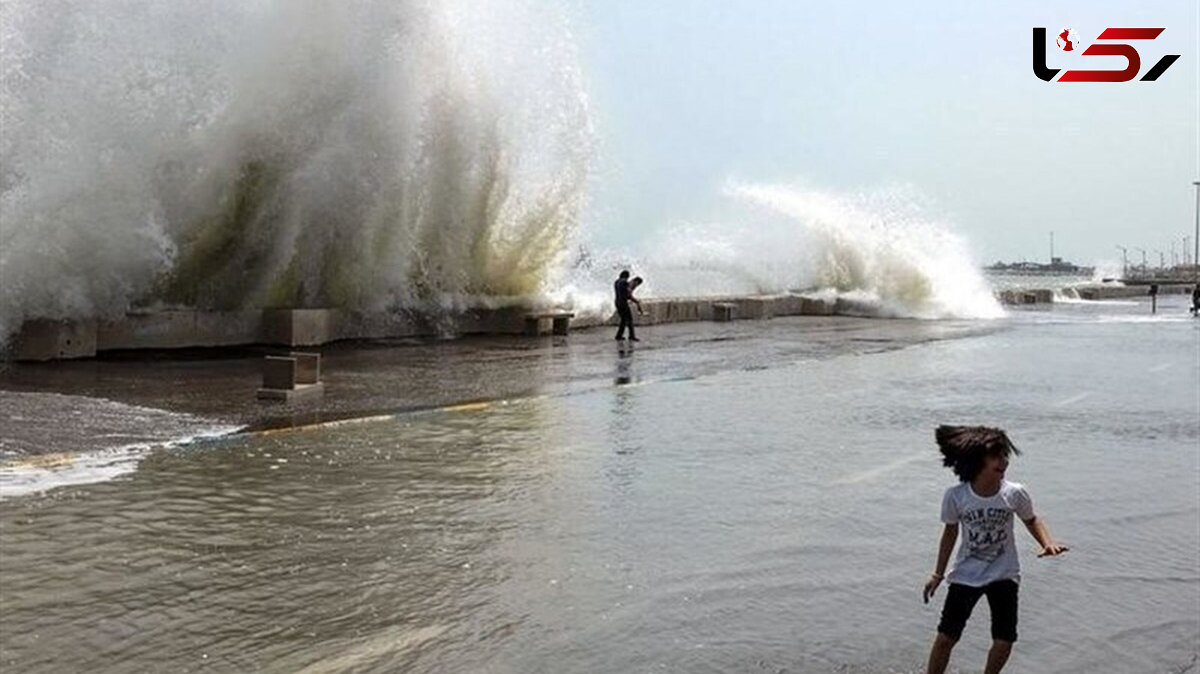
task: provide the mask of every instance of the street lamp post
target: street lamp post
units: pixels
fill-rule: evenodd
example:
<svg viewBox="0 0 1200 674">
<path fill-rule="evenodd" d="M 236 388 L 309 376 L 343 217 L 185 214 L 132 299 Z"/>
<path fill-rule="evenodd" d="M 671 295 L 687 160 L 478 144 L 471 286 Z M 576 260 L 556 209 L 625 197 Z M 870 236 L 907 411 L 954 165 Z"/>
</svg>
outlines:
<svg viewBox="0 0 1200 674">
<path fill-rule="evenodd" d="M 1196 190 L 1195 223 L 1192 264 L 1193 264 L 1193 279 L 1194 283 L 1200 284 L 1200 180 L 1197 180 L 1192 183 Z"/>
<path fill-rule="evenodd" d="M 1135 247 L 1135 249 L 1141 253 L 1142 260 L 1141 265 L 1141 274 L 1144 276 L 1146 272 L 1146 267 L 1147 263 L 1146 256 L 1146 250 L 1141 248 Z"/>
<path fill-rule="evenodd" d="M 1122 277 L 1124 278 L 1128 276 L 1128 269 L 1127 250 L 1124 246 L 1116 245 L 1116 247 L 1122 251 L 1122 259 L 1123 263 L 1122 270 Z"/>
</svg>

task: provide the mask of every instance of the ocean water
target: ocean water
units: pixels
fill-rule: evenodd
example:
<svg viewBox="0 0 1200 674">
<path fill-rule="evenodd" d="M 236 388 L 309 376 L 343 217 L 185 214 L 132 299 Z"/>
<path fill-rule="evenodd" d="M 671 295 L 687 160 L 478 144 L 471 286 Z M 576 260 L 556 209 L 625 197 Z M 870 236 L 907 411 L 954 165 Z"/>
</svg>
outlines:
<svg viewBox="0 0 1200 674">
<path fill-rule="evenodd" d="M 1028 486 L 1037 511 L 1071 551 L 1056 560 L 1036 560 L 1033 540 L 1018 532 L 1023 565 L 1020 636 L 1009 670 L 1036 674 L 1185 672 L 1200 651 L 1200 322 L 1186 316 L 1182 298 L 1167 298 L 1153 318 L 1144 302 L 1074 304 L 1019 311 L 982 329 L 924 339 L 904 338 L 905 331 L 945 329 L 937 323 L 876 320 L 873 335 L 842 334 L 842 348 L 764 351 L 754 339 L 698 340 L 656 347 L 651 327 L 636 351 L 597 341 L 583 356 L 590 378 L 533 394 L 308 431 L 232 436 L 221 442 L 154 450 L 132 471 L 111 480 L 15 496 L 0 503 L 0 664 L 6 671 L 417 672 L 921 672 L 940 606 L 921 604 L 920 587 L 935 558 L 940 494 L 954 479 L 939 463 L 931 433 L 939 423 L 986 423 L 1005 427 L 1025 454 L 1014 461 L 1009 477 Z M 986 607 L 980 606 L 955 654 L 955 671 L 979 671 L 988 642 Z M 772 355 L 723 367 L 689 368 L 706 354 L 740 350 Z M 764 323 L 804 341 L 804 321 Z"/>
</svg>

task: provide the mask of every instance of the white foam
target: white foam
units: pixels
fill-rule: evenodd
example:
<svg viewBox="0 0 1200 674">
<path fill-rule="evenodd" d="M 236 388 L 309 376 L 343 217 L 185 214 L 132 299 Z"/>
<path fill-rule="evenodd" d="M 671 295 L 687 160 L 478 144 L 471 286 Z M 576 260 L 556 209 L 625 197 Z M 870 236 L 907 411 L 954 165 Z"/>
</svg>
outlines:
<svg viewBox="0 0 1200 674">
<path fill-rule="evenodd" d="M 365 0 L 358 2 L 304 2 L 293 0 L 92 3 L 10 0 L 0 3 L 0 333 L 0 342 L 26 319 L 121 315 L 131 304 L 181 304 L 206 308 L 332 305 L 373 310 L 396 305 L 440 306 L 446 299 L 536 295 L 559 262 L 577 219 L 592 147 L 588 103 L 565 16 L 540 0 Z"/>
<path fill-rule="evenodd" d="M 602 303 L 617 269 L 627 266 L 648 279 L 643 296 L 694 296 L 736 294 L 777 293 L 792 290 L 823 291 L 828 298 L 844 298 L 864 315 L 929 318 L 996 318 L 1005 315 L 964 241 L 949 225 L 931 216 L 912 189 L 892 188 L 861 194 L 844 194 L 789 184 L 759 184 L 732 182 L 723 189 L 729 212 L 718 223 L 674 223 L 636 255 L 626 251 L 591 250 L 570 274 L 571 294 Z"/>
<path fill-rule="evenodd" d="M 92 451 L 30 456 L 0 462 L 0 501 L 24 495 L 42 492 L 61 487 L 104 482 L 135 471 L 143 458 L 156 449 L 185 446 L 200 441 L 222 437 L 238 429 L 231 426 L 215 426 L 200 432 L 170 441 L 153 443 L 138 443 Z"/>
<path fill-rule="evenodd" d="M 53 393 L 0 391 L 0 417 L 6 421 L 0 441 L 0 499 L 42 491 L 65 485 L 101 482 L 134 471 L 144 456 L 158 448 L 181 446 L 235 432 L 238 427 L 198 416 L 93 397 Z"/>
</svg>

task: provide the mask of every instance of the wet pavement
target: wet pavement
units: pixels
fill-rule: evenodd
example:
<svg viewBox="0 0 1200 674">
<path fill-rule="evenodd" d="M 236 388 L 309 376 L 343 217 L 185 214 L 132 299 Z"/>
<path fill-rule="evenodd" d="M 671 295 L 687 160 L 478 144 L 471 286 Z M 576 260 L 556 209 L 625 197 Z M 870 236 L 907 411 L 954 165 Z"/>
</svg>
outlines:
<svg viewBox="0 0 1200 674">
<path fill-rule="evenodd" d="M 459 403 L 580 392 L 638 380 L 685 379 L 727 370 L 754 369 L 843 354 L 870 353 L 936 340 L 990 332 L 1002 328 L 1002 322 L 942 322 L 841 317 L 790 317 L 761 321 L 679 323 L 642 328 L 638 344 L 614 342 L 610 328 L 583 329 L 565 337 L 474 337 L 451 340 L 382 340 L 340 343 L 302 350 L 322 353 L 323 398 L 291 404 L 256 400 L 262 356 L 287 352 L 273 348 L 108 353 L 97 359 L 43 363 L 9 363 L 0 365 L 0 457 L 94 450 L 98 444 L 141 438 L 142 416 L 159 409 L 189 415 L 213 425 L 264 428 L 297 425 L 398 411 L 436 408 Z M 81 415 L 79 400 L 26 395 L 30 393 L 82 396 L 142 407 L 124 423 L 120 414 L 93 410 Z"/>
</svg>

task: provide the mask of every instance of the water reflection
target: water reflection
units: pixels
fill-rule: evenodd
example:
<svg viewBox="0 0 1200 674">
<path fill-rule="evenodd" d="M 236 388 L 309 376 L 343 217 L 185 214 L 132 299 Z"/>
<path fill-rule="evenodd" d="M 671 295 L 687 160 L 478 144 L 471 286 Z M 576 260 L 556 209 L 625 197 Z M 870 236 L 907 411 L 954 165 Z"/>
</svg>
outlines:
<svg viewBox="0 0 1200 674">
<path fill-rule="evenodd" d="M 614 384 L 618 386 L 623 386 L 633 383 L 634 362 L 633 358 L 634 354 L 634 349 L 632 344 L 621 343 L 618 349 L 615 370 L 616 374 L 614 380 Z"/>
</svg>

